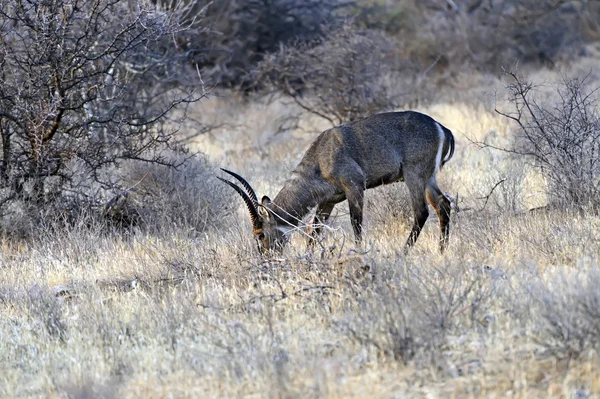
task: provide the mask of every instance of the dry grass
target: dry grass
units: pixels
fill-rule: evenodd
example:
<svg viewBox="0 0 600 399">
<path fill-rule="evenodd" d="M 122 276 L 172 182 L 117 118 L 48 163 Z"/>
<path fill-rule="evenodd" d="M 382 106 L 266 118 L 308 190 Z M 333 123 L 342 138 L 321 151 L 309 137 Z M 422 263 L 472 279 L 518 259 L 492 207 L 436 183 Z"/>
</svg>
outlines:
<svg viewBox="0 0 600 399">
<path fill-rule="evenodd" d="M 81 228 L 68 232 L 41 234 L 38 240 L 27 242 L 3 241 L 0 259 L 0 397 L 552 397 L 596 397 L 600 396 L 598 297 L 600 238 L 600 216 L 553 212 L 527 214 L 526 209 L 545 204 L 542 178 L 501 154 L 475 148 L 466 139 L 494 135 L 499 140 L 509 140 L 510 131 L 505 121 L 487 111 L 485 95 L 480 106 L 446 103 L 422 109 L 453 130 L 457 139 L 457 152 L 440 177 L 440 186 L 459 198 L 460 212 L 455 215 L 449 250 L 443 257 L 437 251 L 438 227 L 432 215 L 415 249 L 405 256 L 401 251 L 410 223 L 402 206 L 388 219 L 394 200 L 402 204 L 403 186 L 367 191 L 366 229 L 368 242 L 361 248 L 353 248 L 345 206 L 340 206 L 320 247 L 308 251 L 300 233 L 280 258 L 267 260 L 256 256 L 244 207 L 232 192 L 231 199 L 238 211 L 222 222 L 229 228 L 193 235 L 178 228 L 120 238 Z M 276 119 L 290 111 L 282 103 L 241 105 L 221 98 L 202 111 L 230 124 L 213 139 L 205 138 L 195 146 L 207 149 L 214 162 L 245 174 L 261 194 L 274 194 L 322 124 L 318 121 L 303 118 L 301 128 L 279 131 Z M 508 178 L 487 200 L 483 199 L 500 178 Z M 211 151 L 214 145 L 226 151 Z"/>
</svg>

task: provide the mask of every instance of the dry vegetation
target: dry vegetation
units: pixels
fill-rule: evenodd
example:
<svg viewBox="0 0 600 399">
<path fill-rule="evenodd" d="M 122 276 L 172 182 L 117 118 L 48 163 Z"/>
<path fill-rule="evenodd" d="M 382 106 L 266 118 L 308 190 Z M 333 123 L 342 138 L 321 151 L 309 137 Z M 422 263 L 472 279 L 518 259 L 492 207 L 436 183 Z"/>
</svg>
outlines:
<svg viewBox="0 0 600 399">
<path fill-rule="evenodd" d="M 118 237 L 81 225 L 57 234 L 50 229 L 36 241 L 17 243 L 5 239 L 2 250 L 0 337 L 1 396 L 108 397 L 258 396 L 291 397 L 457 396 L 478 397 L 590 397 L 600 392 L 599 349 L 600 218 L 594 215 L 554 211 L 528 214 L 526 209 L 544 204 L 542 178 L 503 154 L 469 144 L 469 140 L 493 135 L 499 140 L 508 140 L 509 128 L 505 119 L 490 112 L 482 99 L 482 105 L 442 104 L 423 109 L 455 130 L 460 149 L 441 175 L 442 185 L 459 198 L 460 211 L 455 216 L 450 248 L 443 257 L 436 250 L 437 222 L 432 218 L 416 248 L 406 257 L 401 249 L 409 228 L 402 184 L 368 191 L 367 248 L 354 248 L 342 205 L 320 247 L 308 252 L 300 232 L 281 258 L 267 260 L 256 256 L 245 211 L 234 195 L 224 211 L 209 213 L 212 227 L 200 236 L 175 225 L 152 234 L 140 232 Z M 273 193 L 314 135 L 305 131 L 320 128 L 305 117 L 303 129 L 284 131 L 284 137 L 266 141 L 260 136 L 276 128 L 267 124 L 286 110 L 280 105 L 242 104 L 215 99 L 217 109 L 226 104 L 246 126 L 221 132 L 217 137 L 235 145 L 210 155 L 214 161 L 241 170 L 263 192 Z M 492 187 L 500 178 L 507 178 L 484 203 Z M 208 149 L 209 136 L 194 145 Z"/>
<path fill-rule="evenodd" d="M 261 194 L 274 195 L 316 134 L 331 124 L 284 95 L 250 95 L 243 98 L 230 90 L 186 108 L 190 118 L 214 127 L 208 133 L 187 141 L 187 149 L 161 152 L 171 162 L 135 164 L 130 158 L 118 165 L 119 186 L 127 189 L 111 199 L 109 220 L 83 214 L 67 220 L 42 213 L 34 225 L 20 228 L 29 234 L 17 239 L 8 233 L 24 222 L 22 213 L 8 211 L 2 223 L 9 225 L 0 239 L 0 398 L 21 397 L 83 398 L 160 397 L 513 397 L 600 398 L 600 219 L 596 206 L 548 207 L 560 186 L 548 179 L 547 166 L 481 144 L 510 149 L 520 128 L 493 109 L 511 110 L 509 81 L 467 71 L 453 75 L 453 87 L 440 86 L 439 100 L 418 107 L 455 132 L 457 152 L 439 175 L 440 186 L 456 199 L 449 248 L 442 256 L 437 250 L 438 222 L 432 215 L 414 249 L 404 255 L 403 246 L 412 222 L 403 184 L 366 191 L 365 244 L 354 246 L 345 203 L 338 206 L 320 244 L 308 250 L 302 231 L 296 232 L 289 247 L 277 257 L 263 258 L 256 253 L 247 213 L 240 198 L 216 180 L 219 165 L 242 173 Z M 590 46 L 590 55 L 562 67 L 565 76 L 587 76 L 588 88 L 600 87 L 596 67 L 599 59 Z M 533 82 L 561 82 L 564 76 L 557 71 L 537 67 L 524 70 Z M 169 131 L 176 137 L 193 137 L 195 132 L 185 125 Z M 585 170 L 595 188 L 600 185 L 597 164 Z M 113 224 L 128 218 L 126 230 Z M 589 110 L 598 113 L 598 104 L 592 102 Z M 205 153 L 189 159 L 192 150 Z"/>
</svg>

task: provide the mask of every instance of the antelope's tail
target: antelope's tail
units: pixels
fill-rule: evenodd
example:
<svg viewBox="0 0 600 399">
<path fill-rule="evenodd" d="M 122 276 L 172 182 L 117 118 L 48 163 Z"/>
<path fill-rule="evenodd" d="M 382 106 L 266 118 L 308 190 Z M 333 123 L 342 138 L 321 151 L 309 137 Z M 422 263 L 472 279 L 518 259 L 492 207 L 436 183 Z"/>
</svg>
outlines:
<svg viewBox="0 0 600 399">
<path fill-rule="evenodd" d="M 445 140 L 447 145 L 447 149 L 446 153 L 442 158 L 441 166 L 442 166 L 452 158 L 454 154 L 455 148 L 455 140 L 453 135 L 451 131 L 443 126 L 440 125 L 443 131 L 445 136 Z"/>
</svg>

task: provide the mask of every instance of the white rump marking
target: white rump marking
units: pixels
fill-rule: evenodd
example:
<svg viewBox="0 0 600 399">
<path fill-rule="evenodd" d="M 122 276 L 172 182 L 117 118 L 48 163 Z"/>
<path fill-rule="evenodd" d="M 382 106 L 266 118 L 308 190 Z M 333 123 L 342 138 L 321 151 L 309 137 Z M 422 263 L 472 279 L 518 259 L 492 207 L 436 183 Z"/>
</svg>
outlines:
<svg viewBox="0 0 600 399">
<path fill-rule="evenodd" d="M 441 166 L 442 157 L 442 153 L 445 140 L 445 134 L 442 128 L 439 123 L 435 122 L 436 127 L 438 132 L 439 140 L 438 149 L 436 157 L 436 163 L 435 170 L 434 174 L 438 172 Z"/>
</svg>

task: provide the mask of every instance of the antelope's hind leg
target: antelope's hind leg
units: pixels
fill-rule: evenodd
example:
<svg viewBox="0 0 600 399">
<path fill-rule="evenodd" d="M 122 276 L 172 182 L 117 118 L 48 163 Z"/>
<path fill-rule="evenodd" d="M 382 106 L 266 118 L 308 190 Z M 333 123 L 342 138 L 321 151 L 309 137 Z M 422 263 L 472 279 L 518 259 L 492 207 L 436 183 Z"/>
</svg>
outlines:
<svg viewBox="0 0 600 399">
<path fill-rule="evenodd" d="M 438 216 L 441 234 L 440 241 L 440 251 L 443 252 L 447 246 L 449 237 L 451 204 L 450 201 L 439 188 L 433 178 L 427 185 L 426 196 L 429 203 L 435 210 Z"/>
<path fill-rule="evenodd" d="M 425 196 L 426 188 L 422 181 L 422 179 L 417 176 L 410 175 L 406 177 L 406 182 L 410 192 L 414 217 L 413 225 L 405 246 L 405 252 L 415 244 L 429 215 L 429 211 L 427 207 L 426 194 Z"/>
</svg>

